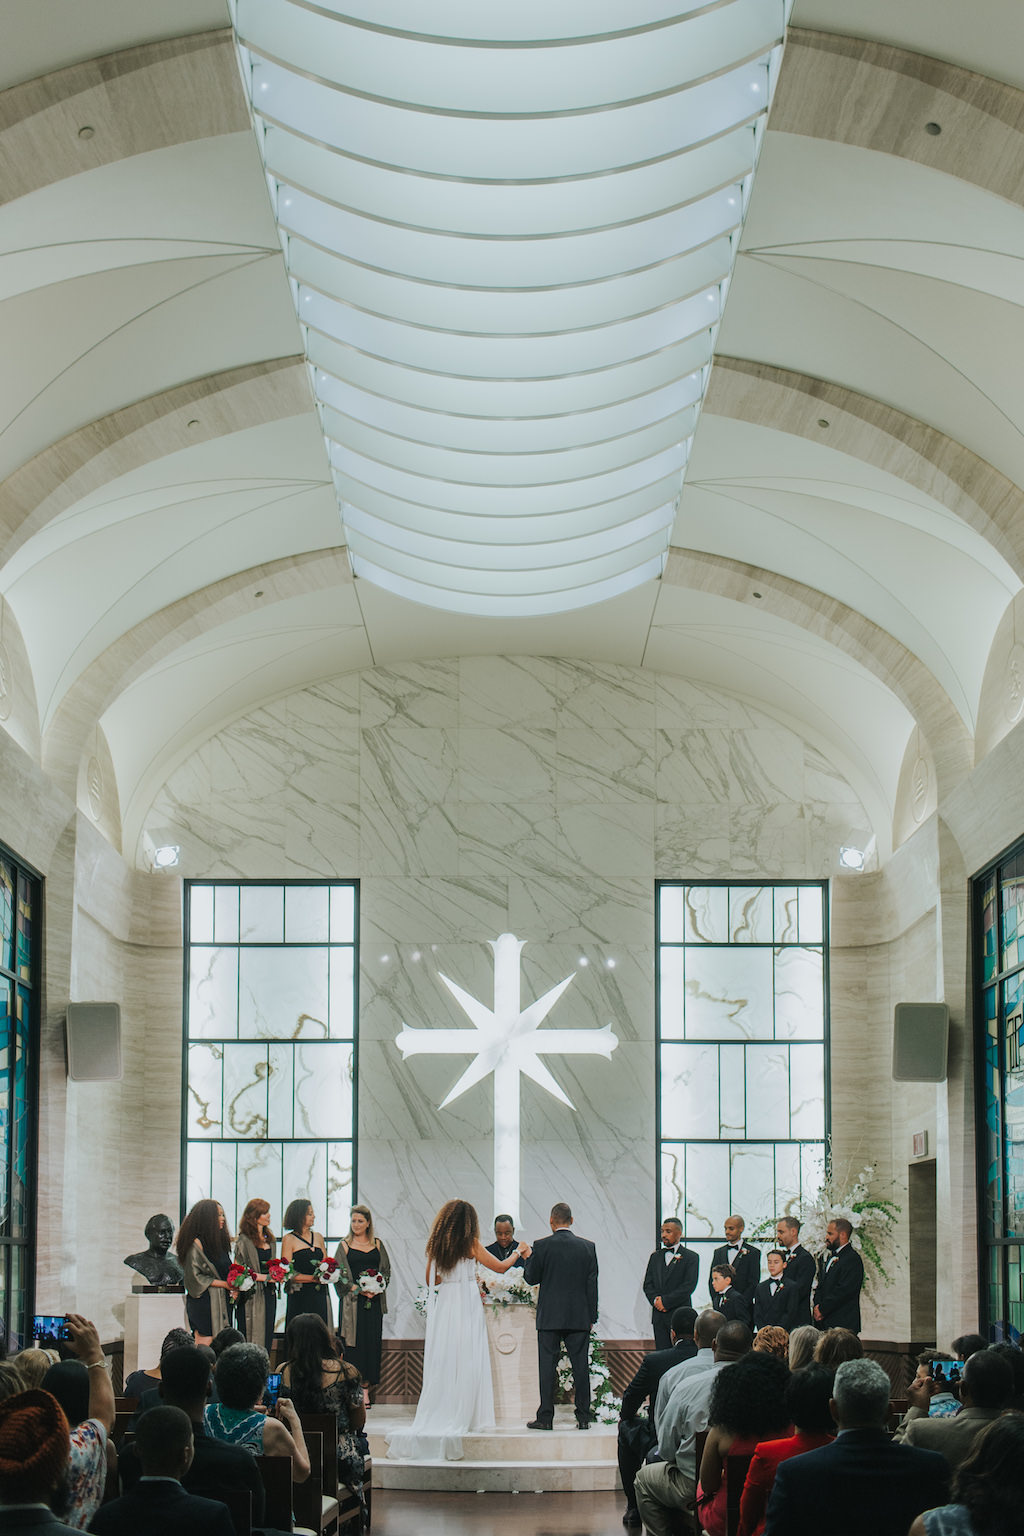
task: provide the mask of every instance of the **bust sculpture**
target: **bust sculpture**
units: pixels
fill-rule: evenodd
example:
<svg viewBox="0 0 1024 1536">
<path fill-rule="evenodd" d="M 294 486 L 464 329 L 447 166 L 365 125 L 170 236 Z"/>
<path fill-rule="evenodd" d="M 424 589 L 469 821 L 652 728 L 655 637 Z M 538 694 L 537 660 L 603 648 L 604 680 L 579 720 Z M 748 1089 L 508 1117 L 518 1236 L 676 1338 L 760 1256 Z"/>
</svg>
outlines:
<svg viewBox="0 0 1024 1536">
<path fill-rule="evenodd" d="M 164 1214 L 154 1214 L 147 1223 L 143 1232 L 149 1244 L 148 1250 L 127 1256 L 124 1260 L 124 1264 L 141 1274 L 150 1285 L 180 1285 L 183 1280 L 183 1271 L 178 1259 L 170 1250 L 174 1229 L 170 1218 Z"/>
</svg>

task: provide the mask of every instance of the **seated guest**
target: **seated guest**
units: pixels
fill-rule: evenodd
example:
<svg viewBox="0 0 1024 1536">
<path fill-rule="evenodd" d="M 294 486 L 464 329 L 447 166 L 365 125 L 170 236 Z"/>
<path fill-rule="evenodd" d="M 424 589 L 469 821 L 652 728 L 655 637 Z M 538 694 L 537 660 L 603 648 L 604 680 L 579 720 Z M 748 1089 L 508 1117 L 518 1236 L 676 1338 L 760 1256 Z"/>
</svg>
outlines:
<svg viewBox="0 0 1024 1536">
<path fill-rule="evenodd" d="M 658 1385 L 653 1418 L 656 1433 L 660 1431 L 660 1426 L 665 1407 L 674 1389 L 683 1379 L 708 1369 L 714 1364 L 714 1341 L 718 1331 L 726 1324 L 722 1315 L 707 1308 L 698 1314 L 694 1327 L 693 1335 L 696 1352 L 692 1358 L 672 1367 L 664 1373 Z"/>
<path fill-rule="evenodd" d="M 193 1439 L 193 1460 L 182 1481 L 188 1492 L 215 1499 L 221 1490 L 248 1491 L 251 1496 L 252 1523 L 255 1528 L 263 1527 L 265 1511 L 265 1491 L 254 1456 L 244 1448 L 223 1443 L 207 1435 L 203 1419 L 211 1378 L 210 1366 L 203 1354 L 191 1344 L 168 1352 L 161 1360 L 162 1377 L 159 1389 L 163 1405 L 176 1407 L 185 1413 L 192 1425 Z M 137 1451 L 133 1442 L 123 1446 L 118 1463 L 122 1492 L 133 1489 L 143 1474 Z"/>
<path fill-rule="evenodd" d="M 511 1215 L 503 1214 L 495 1217 L 494 1224 L 495 1242 L 486 1246 L 486 1251 L 502 1261 L 510 1257 L 519 1245 L 514 1234 L 514 1223 Z M 511 1267 L 512 1270 L 522 1270 L 525 1266 L 525 1260 L 520 1256 Z"/>
<path fill-rule="evenodd" d="M 982 1350 L 965 1361 L 959 1392 L 962 1408 L 955 1417 L 940 1418 L 921 1417 L 908 1424 L 902 1443 L 939 1452 L 944 1456 L 951 1470 L 955 1470 L 967 1457 L 977 1437 L 988 1423 L 1000 1416 L 1009 1406 L 1013 1396 L 1014 1380 L 1010 1365 L 993 1350 Z"/>
<path fill-rule="evenodd" d="M 1024 1498 L 1024 1416 L 1010 1412 L 984 1428 L 975 1441 L 971 1453 L 954 1474 L 951 1504 L 927 1511 L 915 1519 L 908 1536 L 1019 1536 Z"/>
<path fill-rule="evenodd" d="M 996 1354 L 1009 1364 L 1014 1377 L 1014 1390 L 1008 1407 L 1016 1411 L 1024 1410 L 1024 1354 L 1019 1346 L 1006 1341 L 988 1346 L 991 1353 Z"/>
<path fill-rule="evenodd" d="M 136 1431 L 135 1444 L 143 1473 L 134 1488 L 96 1511 L 88 1530 L 102 1536 L 177 1536 L 186 1531 L 199 1536 L 234 1536 L 234 1527 L 225 1504 L 186 1492 L 181 1481 L 192 1463 L 193 1439 L 191 1423 L 185 1412 L 173 1407 L 155 1408 L 143 1416 Z"/>
<path fill-rule="evenodd" d="M 141 1400 L 145 1392 L 156 1387 L 161 1379 L 161 1368 L 159 1363 L 154 1367 L 136 1370 L 130 1373 L 124 1384 L 123 1395 Z M 172 1349 L 193 1345 L 192 1334 L 184 1328 L 173 1328 L 165 1335 L 160 1350 L 160 1361 Z"/>
<path fill-rule="evenodd" d="M 829 1443 L 834 1439 L 835 1426 L 829 1409 L 835 1372 L 825 1366 L 813 1364 L 789 1374 L 784 1406 L 796 1432 L 785 1438 L 761 1442 L 756 1448 L 746 1478 L 742 1495 L 738 1536 L 762 1536 L 767 1504 L 779 1463 Z"/>
<path fill-rule="evenodd" d="M 286 1361 L 282 1367 L 282 1386 L 300 1414 L 331 1414 L 336 1421 L 338 1476 L 340 1482 L 363 1504 L 365 1406 L 362 1380 L 356 1368 L 342 1360 L 320 1315 L 310 1313 L 297 1315 L 288 1327 L 285 1339 Z"/>
<path fill-rule="evenodd" d="M 213 1438 L 245 1448 L 255 1455 L 290 1455 L 293 1463 L 293 1481 L 302 1482 L 309 1478 L 310 1466 L 299 1418 L 292 1404 L 285 1399 L 280 1400 L 272 1416 L 257 1408 L 265 1390 L 269 1366 L 268 1356 L 261 1346 L 242 1342 L 228 1348 L 217 1362 L 216 1378 L 221 1401 L 207 1405 L 204 1416 L 206 1430 Z"/>
<path fill-rule="evenodd" d="M 751 1350 L 752 1338 L 749 1328 L 738 1322 L 725 1322 L 714 1338 L 714 1361 L 711 1367 L 679 1381 L 672 1393 L 659 1420 L 659 1451 L 663 1460 L 645 1465 L 636 1476 L 635 1487 L 637 1506 L 649 1536 L 669 1536 L 676 1523 L 677 1512 L 692 1508 L 696 1489 L 695 1438 L 707 1426 L 710 1397 L 717 1375 Z"/>
<path fill-rule="evenodd" d="M 728 1321 L 736 1321 L 750 1327 L 752 1322 L 752 1309 L 750 1301 L 735 1285 L 735 1270 L 729 1265 L 714 1266 L 711 1272 L 711 1286 L 714 1293 L 712 1307 Z"/>
<path fill-rule="evenodd" d="M 755 1335 L 753 1347 L 753 1351 L 773 1355 L 788 1363 L 789 1345 L 789 1334 L 785 1328 L 765 1324 Z"/>
<path fill-rule="evenodd" d="M 696 1504 L 698 1522 L 707 1536 L 727 1536 L 727 1465 L 730 1457 L 751 1457 L 761 1440 L 772 1440 L 792 1427 L 784 1396 L 791 1376 L 785 1362 L 772 1354 L 750 1352 L 728 1370 L 716 1375 L 711 1394 L 708 1414 L 709 1430 L 701 1462 Z"/>
<path fill-rule="evenodd" d="M 672 1344 L 669 1349 L 649 1351 L 623 1394 L 620 1415 L 617 1451 L 620 1477 L 626 1497 L 625 1526 L 639 1526 L 640 1518 L 635 1504 L 634 1479 L 648 1452 L 656 1443 L 657 1437 L 650 1412 L 661 1380 L 668 1371 L 694 1358 L 698 1352 L 694 1332 L 697 1315 L 693 1307 L 679 1307 L 672 1313 L 670 1321 Z M 640 1416 L 645 1400 L 648 1404 L 648 1416 Z"/>
<path fill-rule="evenodd" d="M 245 1334 L 233 1327 L 225 1327 L 218 1332 L 211 1341 L 211 1346 L 215 1359 L 219 1359 L 226 1349 L 233 1345 L 247 1342 Z"/>
<path fill-rule="evenodd" d="M 904 1440 L 908 1425 L 917 1418 L 928 1417 L 942 1418 L 955 1416 L 960 1410 L 960 1401 L 946 1377 L 939 1377 L 933 1373 L 933 1361 L 952 1362 L 953 1356 L 936 1350 L 924 1350 L 917 1355 L 915 1361 L 915 1371 L 908 1388 L 908 1407 L 895 1431 L 895 1439 Z"/>
<path fill-rule="evenodd" d="M 43 1379 L 50 1366 L 57 1363 L 61 1357 L 55 1351 L 33 1347 L 24 1349 L 13 1357 L 13 1361 L 23 1379 L 26 1390 L 41 1387 Z"/>
<path fill-rule="evenodd" d="M 989 1341 L 978 1333 L 970 1333 L 953 1340 L 951 1346 L 955 1358 L 962 1362 L 978 1351 L 986 1348 Z"/>
<path fill-rule="evenodd" d="M 69 1498 L 70 1436 L 67 1419 L 53 1395 L 35 1388 L 0 1401 L 0 1530 L 9 1536 L 74 1536 L 75 1528 L 62 1522 L 52 1511 L 63 1511 Z"/>
<path fill-rule="evenodd" d="M 0 1360 L 0 1401 L 29 1389 L 28 1384 L 14 1360 Z"/>
<path fill-rule="evenodd" d="M 62 1361 L 49 1368 L 44 1379 L 43 1388 L 57 1399 L 70 1425 L 71 1492 L 69 1504 L 64 1514 L 65 1522 L 79 1530 L 84 1530 L 103 1499 L 108 1466 L 116 1467 L 116 1452 L 108 1437 L 114 1425 L 115 1411 L 114 1394 L 95 1326 L 80 1315 L 68 1314 L 67 1322 L 75 1358 Z"/>
<path fill-rule="evenodd" d="M 800 1369 L 814 1362 L 814 1353 L 821 1336 L 819 1330 L 811 1324 L 803 1324 L 790 1332 L 788 1363 L 791 1372 Z"/>
<path fill-rule="evenodd" d="M 799 1314 L 799 1292 L 791 1281 L 788 1285 L 782 1277 L 787 1256 L 776 1248 L 767 1254 L 768 1278 L 757 1285 L 753 1294 L 753 1317 L 755 1330 L 767 1326 L 783 1327 L 788 1333 L 796 1327 Z"/>
<path fill-rule="evenodd" d="M 864 1351 L 859 1337 L 847 1328 L 838 1327 L 828 1329 L 819 1334 L 813 1357 L 816 1363 L 835 1369 L 841 1364 L 847 1361 L 863 1358 Z"/>
<path fill-rule="evenodd" d="M 840 1432 L 833 1443 L 786 1460 L 779 1465 L 767 1508 L 764 1536 L 819 1536 L 826 1529 L 829 1536 L 902 1536 L 916 1515 L 945 1501 L 949 1482 L 948 1467 L 939 1454 L 894 1443 L 885 1429 L 889 1413 L 890 1383 L 887 1373 L 874 1361 L 863 1359 L 841 1363 L 836 1372 L 830 1409 Z"/>
</svg>

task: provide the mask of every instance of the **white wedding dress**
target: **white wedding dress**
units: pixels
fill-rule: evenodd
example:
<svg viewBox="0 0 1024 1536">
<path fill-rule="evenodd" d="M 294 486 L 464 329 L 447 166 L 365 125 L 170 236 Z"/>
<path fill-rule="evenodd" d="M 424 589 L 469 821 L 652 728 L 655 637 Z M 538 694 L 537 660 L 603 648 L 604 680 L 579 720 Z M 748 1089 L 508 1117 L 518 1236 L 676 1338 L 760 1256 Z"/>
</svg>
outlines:
<svg viewBox="0 0 1024 1536">
<path fill-rule="evenodd" d="M 450 1274 L 441 1275 L 427 1302 L 423 1384 L 411 1430 L 394 1432 L 388 1439 L 389 1457 L 419 1460 L 461 1460 L 463 1453 L 461 1436 L 494 1428 L 494 1399 L 484 1311 L 477 1283 L 475 1259 L 461 1259 Z"/>
</svg>

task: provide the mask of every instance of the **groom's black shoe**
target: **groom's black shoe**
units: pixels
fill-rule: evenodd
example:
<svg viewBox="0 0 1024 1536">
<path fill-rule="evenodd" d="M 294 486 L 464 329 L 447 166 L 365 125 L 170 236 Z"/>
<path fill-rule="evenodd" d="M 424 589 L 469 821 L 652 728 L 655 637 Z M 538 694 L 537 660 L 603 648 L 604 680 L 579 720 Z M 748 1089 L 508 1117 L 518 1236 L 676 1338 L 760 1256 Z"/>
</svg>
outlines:
<svg viewBox="0 0 1024 1536">
<path fill-rule="evenodd" d="M 625 1527 L 638 1527 L 642 1526 L 642 1519 L 636 1506 L 628 1506 L 622 1518 L 622 1522 Z"/>
<path fill-rule="evenodd" d="M 577 1430 L 588 1430 L 590 1426 L 591 1420 L 589 1417 L 577 1417 Z"/>
<path fill-rule="evenodd" d="M 551 1431 L 553 1427 L 552 1422 L 546 1422 L 536 1419 L 527 1423 L 526 1427 L 531 1429 L 538 1430 Z"/>
</svg>

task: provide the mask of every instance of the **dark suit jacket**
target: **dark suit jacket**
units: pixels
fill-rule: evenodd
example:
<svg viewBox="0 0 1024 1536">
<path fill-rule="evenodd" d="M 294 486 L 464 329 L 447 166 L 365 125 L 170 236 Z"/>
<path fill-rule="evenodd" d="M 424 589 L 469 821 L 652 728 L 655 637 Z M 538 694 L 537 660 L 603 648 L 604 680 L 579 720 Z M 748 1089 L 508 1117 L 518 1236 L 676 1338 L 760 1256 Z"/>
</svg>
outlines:
<svg viewBox="0 0 1024 1536">
<path fill-rule="evenodd" d="M 780 1326 L 791 1332 L 798 1324 L 799 1295 L 793 1284 L 781 1282 L 773 1298 L 771 1291 L 771 1281 L 766 1279 L 758 1284 L 754 1293 L 753 1304 L 754 1325 L 756 1329 L 766 1326 Z"/>
<path fill-rule="evenodd" d="M 656 1296 L 662 1297 L 667 1321 L 676 1308 L 691 1305 L 692 1293 L 698 1279 L 699 1259 L 697 1253 L 680 1246 L 678 1258 L 666 1267 L 663 1248 L 656 1251 L 649 1258 L 642 1289 L 652 1307 Z"/>
<path fill-rule="evenodd" d="M 661 1377 L 669 1370 L 695 1357 L 697 1349 L 695 1341 L 691 1338 L 679 1341 L 668 1349 L 650 1351 L 644 1357 L 638 1370 L 622 1395 L 621 1418 L 626 1419 L 634 1417 L 639 1411 L 645 1399 L 650 1398 L 652 1411 Z"/>
<path fill-rule="evenodd" d="M 816 1267 L 814 1257 L 798 1243 L 787 1260 L 783 1276 L 786 1281 L 794 1285 L 798 1294 L 797 1325 L 810 1323 L 810 1297 L 816 1275 Z"/>
<path fill-rule="evenodd" d="M 746 1296 L 751 1301 L 760 1277 L 761 1261 L 761 1250 L 744 1244 L 733 1265 L 736 1272 L 734 1286 Z M 728 1255 L 729 1251 L 728 1245 L 724 1245 L 714 1251 L 711 1263 L 711 1268 L 729 1263 Z M 714 1293 L 709 1280 L 709 1292 Z"/>
<path fill-rule="evenodd" d="M 207 1435 L 203 1424 L 193 1421 L 194 1449 L 193 1461 L 183 1481 L 186 1492 L 210 1499 L 218 1499 L 220 1489 L 239 1489 L 249 1491 L 252 1497 L 252 1523 L 254 1527 L 262 1527 L 265 1519 L 265 1491 L 255 1457 L 242 1447 L 228 1444 Z M 133 1443 L 123 1445 L 119 1455 L 118 1468 L 122 1492 L 129 1492 L 136 1487 L 142 1474 L 137 1451 Z"/>
<path fill-rule="evenodd" d="M 495 1242 L 486 1246 L 486 1251 L 500 1261 L 504 1261 L 509 1256 L 508 1252 L 503 1252 L 499 1244 Z M 521 1258 L 517 1258 L 516 1263 L 511 1266 L 511 1270 L 523 1269 L 525 1261 Z"/>
<path fill-rule="evenodd" d="M 723 1315 L 727 1321 L 738 1321 L 749 1327 L 752 1325 L 752 1310 L 750 1300 L 732 1284 L 726 1292 L 714 1293 L 712 1308 Z"/>
<path fill-rule="evenodd" d="M 528 1285 L 540 1284 L 536 1314 L 537 1330 L 590 1331 L 598 1316 L 598 1262 L 594 1243 L 578 1236 L 565 1227 L 537 1241 L 524 1267 L 524 1280 Z"/>
<path fill-rule="evenodd" d="M 89 1530 L 101 1536 L 184 1536 L 234 1536 L 234 1527 L 225 1504 L 190 1494 L 180 1485 L 162 1479 L 154 1482 L 140 1482 L 135 1489 L 99 1509 L 90 1523 Z"/>
<path fill-rule="evenodd" d="M 920 1451 L 894 1443 L 884 1430 L 852 1430 L 841 1433 L 832 1444 L 780 1463 L 767 1509 L 764 1536 L 819 1536 L 826 1530 L 830 1536 L 904 1536 L 917 1514 L 948 1502 L 949 1469 L 939 1453 Z"/>
<path fill-rule="evenodd" d="M 815 1294 L 815 1305 L 820 1309 L 822 1316 L 818 1326 L 822 1328 L 844 1327 L 858 1334 L 861 1328 L 860 1295 L 864 1280 L 864 1266 L 861 1254 L 848 1243 L 837 1254 L 828 1268 L 823 1272 Z"/>
<path fill-rule="evenodd" d="M 59 1521 L 49 1510 L 40 1508 L 16 1508 L 4 1509 L 0 1508 L 0 1532 L 5 1536 L 66 1536 L 74 1536 L 74 1529 Z"/>
</svg>

